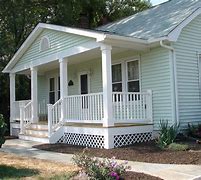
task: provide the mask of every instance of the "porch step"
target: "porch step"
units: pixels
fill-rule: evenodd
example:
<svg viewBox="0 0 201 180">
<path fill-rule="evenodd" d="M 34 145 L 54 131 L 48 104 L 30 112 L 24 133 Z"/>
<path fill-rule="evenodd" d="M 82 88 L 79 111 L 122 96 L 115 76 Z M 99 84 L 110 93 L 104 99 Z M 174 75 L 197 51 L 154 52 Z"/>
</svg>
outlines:
<svg viewBox="0 0 201 180">
<path fill-rule="evenodd" d="M 43 136 L 37 136 L 33 135 L 35 136 L 31 135 L 24 135 L 20 134 L 19 137 L 19 139 L 28 140 L 38 142 L 45 143 L 49 143 L 49 139 L 47 137 Z"/>
<path fill-rule="evenodd" d="M 48 131 L 48 125 L 42 124 L 32 124 L 29 126 L 30 127 L 26 129 L 36 130 L 47 131 Z"/>
<path fill-rule="evenodd" d="M 27 129 L 26 127 L 24 134 L 19 135 L 19 138 L 24 140 L 28 140 L 44 143 L 49 143 L 48 132 L 48 125 L 44 124 L 31 124 Z"/>
<path fill-rule="evenodd" d="M 42 130 L 38 129 L 26 129 L 25 132 L 26 135 L 35 136 L 41 136 L 46 138 L 47 136 L 48 138 L 48 131 L 43 129 Z"/>
</svg>

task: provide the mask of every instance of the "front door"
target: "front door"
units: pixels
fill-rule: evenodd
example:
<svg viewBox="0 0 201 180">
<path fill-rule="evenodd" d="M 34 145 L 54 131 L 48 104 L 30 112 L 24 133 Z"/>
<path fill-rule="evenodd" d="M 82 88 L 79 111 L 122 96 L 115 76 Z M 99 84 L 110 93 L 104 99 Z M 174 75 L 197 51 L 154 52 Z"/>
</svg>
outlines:
<svg viewBox="0 0 201 180">
<path fill-rule="evenodd" d="M 81 95 L 88 94 L 88 74 L 81 74 L 80 77 L 80 93 Z M 88 97 L 86 96 L 82 96 L 82 109 L 88 109 Z"/>
<path fill-rule="evenodd" d="M 51 104 L 55 104 L 56 101 L 60 99 L 60 77 L 53 77 L 49 78 L 49 103 Z"/>
<path fill-rule="evenodd" d="M 86 74 L 82 74 L 84 75 L 80 75 L 80 94 L 88 94 L 88 75 Z"/>
</svg>

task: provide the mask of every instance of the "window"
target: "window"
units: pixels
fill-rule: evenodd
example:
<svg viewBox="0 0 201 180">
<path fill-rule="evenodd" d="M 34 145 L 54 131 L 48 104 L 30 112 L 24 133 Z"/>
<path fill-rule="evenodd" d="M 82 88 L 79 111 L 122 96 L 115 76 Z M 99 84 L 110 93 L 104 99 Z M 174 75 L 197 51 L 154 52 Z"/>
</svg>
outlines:
<svg viewBox="0 0 201 180">
<path fill-rule="evenodd" d="M 115 64 L 117 65 L 112 65 L 112 86 L 113 92 L 122 92 L 122 75 L 121 64 Z"/>
<path fill-rule="evenodd" d="M 139 92 L 140 88 L 139 90 L 139 64 L 138 60 L 134 60 L 136 61 L 131 61 L 127 62 L 127 88 L 128 92 Z"/>
<path fill-rule="evenodd" d="M 50 78 L 49 82 L 50 84 L 49 89 L 50 87 L 49 92 L 49 102 L 50 104 L 54 104 L 55 102 L 55 79 L 54 78 Z"/>
<path fill-rule="evenodd" d="M 44 51 L 49 49 L 50 47 L 49 38 L 47 37 L 43 37 L 40 42 L 40 51 Z"/>
</svg>

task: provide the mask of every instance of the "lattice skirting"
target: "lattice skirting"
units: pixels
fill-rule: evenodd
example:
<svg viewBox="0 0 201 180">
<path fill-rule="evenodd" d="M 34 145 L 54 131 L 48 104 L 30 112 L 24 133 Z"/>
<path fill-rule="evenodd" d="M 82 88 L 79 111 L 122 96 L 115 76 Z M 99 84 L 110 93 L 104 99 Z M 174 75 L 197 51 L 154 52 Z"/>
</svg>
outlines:
<svg viewBox="0 0 201 180">
<path fill-rule="evenodd" d="M 104 136 L 100 135 L 93 135 L 85 134 L 69 133 L 64 133 L 64 135 L 60 138 L 58 142 L 60 143 L 64 143 L 68 144 L 84 146 L 88 147 L 99 148 L 104 148 Z"/>
<path fill-rule="evenodd" d="M 135 143 L 146 142 L 151 140 L 152 138 L 152 132 L 148 132 L 146 133 L 140 133 L 132 134 L 116 135 L 114 137 L 114 147 L 119 147 L 131 145 Z"/>
<path fill-rule="evenodd" d="M 93 135 L 87 134 L 69 133 L 64 133 L 64 135 L 59 139 L 58 143 L 63 143 L 67 144 L 83 146 L 87 147 L 98 148 L 104 148 L 104 135 Z M 110 140 L 113 140 L 114 146 L 114 148 L 131 145 L 137 143 L 150 141 L 152 138 L 152 132 L 148 132 L 144 133 L 128 134 L 114 135 L 112 139 L 111 137 Z"/>
</svg>

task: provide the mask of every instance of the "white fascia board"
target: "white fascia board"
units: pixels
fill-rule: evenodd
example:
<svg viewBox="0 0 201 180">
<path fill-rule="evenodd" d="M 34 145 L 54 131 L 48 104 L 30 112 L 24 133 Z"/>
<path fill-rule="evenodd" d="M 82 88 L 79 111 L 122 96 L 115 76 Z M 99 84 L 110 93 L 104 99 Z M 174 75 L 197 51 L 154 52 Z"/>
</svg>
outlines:
<svg viewBox="0 0 201 180">
<path fill-rule="evenodd" d="M 180 36 L 182 29 L 188 25 L 191 21 L 201 14 L 201 9 L 200 7 L 198 8 L 189 16 L 177 26 L 168 34 L 168 37 L 169 41 L 175 42 L 177 41 L 179 36 Z"/>
<path fill-rule="evenodd" d="M 64 32 L 77 35 L 89 37 L 97 39 L 102 37 L 106 34 L 100 31 L 101 32 L 99 32 L 91 30 L 75 28 L 62 26 L 56 25 L 51 24 L 39 23 L 39 25 L 41 28 L 54 30 L 62 32 Z"/>
<path fill-rule="evenodd" d="M 39 24 L 38 24 L 28 37 L 20 47 L 9 62 L 6 66 L 2 72 L 4 73 L 8 73 L 10 72 L 12 68 L 15 64 L 17 62 L 18 58 L 22 56 L 23 54 L 31 44 L 34 40 L 36 36 L 37 37 L 40 33 L 42 30 L 43 29 L 39 27 Z"/>
</svg>

